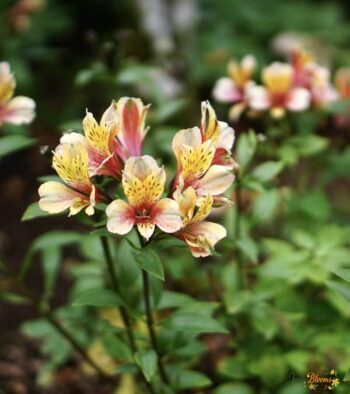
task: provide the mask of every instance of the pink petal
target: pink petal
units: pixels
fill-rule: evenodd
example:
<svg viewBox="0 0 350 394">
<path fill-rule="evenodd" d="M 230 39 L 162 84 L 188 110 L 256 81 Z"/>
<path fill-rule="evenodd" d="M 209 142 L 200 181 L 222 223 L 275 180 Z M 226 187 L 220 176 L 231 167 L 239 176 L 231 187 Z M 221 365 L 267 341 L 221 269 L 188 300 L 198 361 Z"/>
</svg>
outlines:
<svg viewBox="0 0 350 394">
<path fill-rule="evenodd" d="M 206 196 L 206 195 L 210 194 L 214 196 L 220 194 L 224 193 L 231 185 L 234 179 L 234 176 L 228 167 L 220 165 L 212 165 L 204 176 L 204 177 L 199 180 L 199 183 L 196 189 L 198 195 Z"/>
<path fill-rule="evenodd" d="M 180 214 L 179 207 L 176 201 L 168 198 L 164 198 L 154 205 L 152 209 L 150 214 L 151 218 L 156 225 L 163 231 L 167 233 L 172 233 L 178 231 L 182 226 L 182 220 Z"/>
<path fill-rule="evenodd" d="M 309 107 L 311 98 L 310 95 L 309 91 L 303 88 L 293 88 L 290 93 L 287 101 L 286 106 L 289 110 L 294 111 L 303 111 L 307 109 Z"/>
<path fill-rule="evenodd" d="M 213 90 L 213 95 L 214 99 L 220 102 L 229 103 L 233 103 L 239 101 L 243 99 L 242 93 L 233 80 L 225 77 L 226 78 L 220 78 L 216 83 Z"/>
<path fill-rule="evenodd" d="M 31 99 L 27 97 L 21 96 L 17 96 L 1 107 L 0 108 L 0 122 L 4 122 L 11 123 L 17 125 L 31 123 L 35 116 L 35 102 Z"/>
<path fill-rule="evenodd" d="M 265 87 L 261 86 L 252 86 L 247 92 L 247 100 L 250 107 L 251 108 L 258 111 L 263 111 L 269 108 L 271 104 L 270 98 L 268 90 Z"/>
<path fill-rule="evenodd" d="M 106 214 L 108 219 L 107 223 L 107 227 L 108 231 L 122 235 L 126 234 L 130 232 L 135 222 L 135 213 L 128 203 L 122 200 L 116 200 L 109 204 L 106 210 Z"/>
</svg>

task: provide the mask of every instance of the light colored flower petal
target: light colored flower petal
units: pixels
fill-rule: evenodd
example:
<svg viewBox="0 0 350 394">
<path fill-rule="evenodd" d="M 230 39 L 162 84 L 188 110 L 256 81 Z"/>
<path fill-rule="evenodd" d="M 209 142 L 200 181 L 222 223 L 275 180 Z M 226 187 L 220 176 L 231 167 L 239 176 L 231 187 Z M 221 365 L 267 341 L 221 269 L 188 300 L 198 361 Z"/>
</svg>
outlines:
<svg viewBox="0 0 350 394">
<path fill-rule="evenodd" d="M 233 146 L 235 137 L 235 132 L 233 128 L 229 126 L 226 122 L 221 122 L 220 120 L 219 124 L 221 129 L 219 140 L 217 144 L 216 143 L 216 148 L 222 148 L 226 150 L 227 152 L 231 153 L 231 150 Z"/>
<path fill-rule="evenodd" d="M 195 149 L 196 149 L 201 145 L 202 141 L 201 132 L 198 126 L 190 129 L 184 129 L 177 132 L 174 137 L 172 143 L 172 148 L 175 155 L 179 163 L 182 152 L 182 146 L 186 145 Z"/>
<path fill-rule="evenodd" d="M 71 207 L 74 201 L 82 201 L 85 196 L 71 189 L 65 185 L 61 183 L 53 181 L 49 181 L 41 185 L 38 190 L 40 198 L 39 202 L 39 206 L 42 210 L 53 214 L 62 212 Z M 79 210 L 79 211 L 90 204 L 86 197 L 84 202 Z"/>
<path fill-rule="evenodd" d="M 10 100 L 10 99 L 13 95 L 16 84 L 15 78 L 13 74 L 11 72 L 9 63 L 5 62 L 0 62 L 0 104 L 4 104 Z"/>
<path fill-rule="evenodd" d="M 303 111 L 307 109 L 309 107 L 311 98 L 310 95 L 309 91 L 303 88 L 293 88 L 290 92 L 286 103 L 286 107 L 291 111 Z"/>
<path fill-rule="evenodd" d="M 154 205 L 151 211 L 150 215 L 153 222 L 163 231 L 167 233 L 172 233 L 178 231 L 182 226 L 182 222 L 179 207 L 176 201 L 168 198 L 164 198 Z"/>
<path fill-rule="evenodd" d="M 135 222 L 135 215 L 134 211 L 126 201 L 120 200 L 115 200 L 107 206 L 106 213 L 108 219 L 107 222 L 107 227 L 108 231 L 122 235 L 126 234 L 130 232 Z"/>
<path fill-rule="evenodd" d="M 196 189 L 197 194 L 205 196 L 210 194 L 214 196 L 220 194 L 224 193 L 231 185 L 234 179 L 234 175 L 232 173 L 229 168 L 219 165 L 212 165 L 204 176 L 204 177 L 200 179 L 198 186 Z"/>
<path fill-rule="evenodd" d="M 266 110 L 270 107 L 271 103 L 269 93 L 267 89 L 265 87 L 261 86 L 252 86 L 247 92 L 247 99 L 249 107 L 257 111 L 262 111 Z"/>
<path fill-rule="evenodd" d="M 22 96 L 17 96 L 0 108 L 0 123 L 11 123 L 17 125 L 23 124 L 27 124 L 31 123 L 35 116 L 35 102 L 30 98 Z"/>
<path fill-rule="evenodd" d="M 144 221 L 142 222 L 137 224 L 137 226 L 138 230 L 142 237 L 146 239 L 147 242 L 154 232 L 155 228 L 155 225 L 149 221 Z"/>
<path fill-rule="evenodd" d="M 192 219 L 197 199 L 196 193 L 193 187 L 189 186 L 185 191 L 181 192 L 181 189 L 177 188 L 174 193 L 173 196 L 179 206 L 181 216 L 188 219 Z"/>
<path fill-rule="evenodd" d="M 238 88 L 234 81 L 230 78 L 225 77 L 219 79 L 216 83 L 213 90 L 213 98 L 219 102 L 229 103 L 233 103 L 242 100 L 243 98 L 242 92 Z"/>
</svg>

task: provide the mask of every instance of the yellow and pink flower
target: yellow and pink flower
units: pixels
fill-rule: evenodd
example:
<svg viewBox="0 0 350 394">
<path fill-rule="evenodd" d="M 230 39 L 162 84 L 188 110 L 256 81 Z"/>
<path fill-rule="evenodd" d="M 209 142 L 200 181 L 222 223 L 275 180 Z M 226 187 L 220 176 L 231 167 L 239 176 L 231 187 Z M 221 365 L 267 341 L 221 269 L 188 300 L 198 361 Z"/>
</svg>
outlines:
<svg viewBox="0 0 350 394">
<path fill-rule="evenodd" d="M 229 188 L 233 181 L 234 177 L 232 170 L 236 165 L 231 156 L 231 151 L 234 140 L 234 130 L 225 123 L 217 121 L 214 111 L 208 102 L 202 102 L 202 115 L 201 130 L 197 127 L 181 130 L 174 136 L 172 145 L 177 161 L 177 173 L 172 185 L 173 191 L 177 190 L 181 192 L 191 185 L 199 196 L 206 196 L 210 193 L 216 199 L 220 199 L 225 191 Z"/>
<path fill-rule="evenodd" d="M 216 83 L 213 90 L 213 98 L 219 102 L 236 104 L 230 109 L 230 117 L 237 120 L 246 107 L 246 97 L 248 89 L 255 84 L 252 78 L 256 68 L 256 61 L 254 56 L 250 55 L 246 55 L 242 59 L 240 63 L 233 61 L 229 62 L 228 67 L 228 73 L 229 77 L 220 78 Z"/>
<path fill-rule="evenodd" d="M 284 116 L 286 111 L 298 112 L 306 110 L 310 105 L 310 92 L 306 89 L 302 87 L 295 87 L 293 83 L 293 69 L 291 65 L 285 63 L 275 62 L 263 70 L 262 75 L 263 86 L 254 86 L 248 90 L 248 99 L 249 107 L 256 111 L 264 111 L 269 110 L 272 117 L 279 118 Z"/>
<path fill-rule="evenodd" d="M 35 102 L 30 98 L 23 96 L 19 96 L 13 97 L 16 85 L 16 81 L 13 72 L 12 74 L 8 62 L 0 62 L 0 125 L 4 123 L 11 123 L 17 125 L 31 123 L 35 116 Z"/>
<path fill-rule="evenodd" d="M 62 212 L 69 209 L 69 216 L 77 214 L 84 209 L 87 215 L 94 215 L 94 205 L 101 200 L 100 194 L 92 183 L 89 177 L 88 162 L 88 155 L 84 138 L 83 136 L 77 133 L 70 133 L 64 135 L 53 153 L 53 167 L 64 183 L 56 181 L 49 181 L 43 184 L 39 188 L 39 206 L 42 210 L 53 214 Z"/>
<path fill-rule="evenodd" d="M 106 212 L 108 219 L 107 224 L 107 228 L 110 232 L 122 235 L 126 234 L 131 231 L 136 225 L 140 235 L 148 241 L 154 232 L 156 226 L 165 233 L 173 233 L 179 230 L 182 226 L 182 222 L 178 205 L 175 201 L 169 198 L 161 198 L 164 190 L 164 186 L 166 177 L 164 169 L 159 167 L 154 159 L 150 156 L 145 155 L 141 157 L 131 157 L 126 161 L 122 179 L 123 188 L 128 201 L 120 199 L 113 201 L 107 208 Z"/>
<path fill-rule="evenodd" d="M 175 234 L 180 239 L 187 243 L 191 252 L 194 257 L 205 257 L 211 255 L 217 242 L 226 237 L 227 233 L 225 229 L 222 225 L 216 223 L 205 221 L 212 209 L 213 203 L 213 197 L 209 194 L 204 198 L 199 200 L 194 189 L 190 186 L 182 193 L 177 193 L 173 196 L 178 203 L 183 222 L 183 228 Z"/>
</svg>

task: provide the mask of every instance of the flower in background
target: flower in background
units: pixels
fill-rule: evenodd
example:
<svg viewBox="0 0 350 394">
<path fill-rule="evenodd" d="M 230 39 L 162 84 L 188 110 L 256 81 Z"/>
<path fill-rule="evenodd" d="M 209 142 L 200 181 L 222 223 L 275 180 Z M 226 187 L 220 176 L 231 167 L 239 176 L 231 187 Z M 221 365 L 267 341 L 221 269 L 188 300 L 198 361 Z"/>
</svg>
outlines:
<svg viewBox="0 0 350 394">
<path fill-rule="evenodd" d="M 83 135 L 76 133 L 70 133 L 63 136 L 60 141 L 60 145 L 58 145 L 53 153 L 53 167 L 64 183 L 65 184 L 55 181 L 49 181 L 43 184 L 39 188 L 39 207 L 44 211 L 51 213 L 60 213 L 70 208 L 69 216 L 74 215 L 84 209 L 87 215 L 93 215 L 95 203 L 101 200 L 99 193 L 91 182 L 89 177 L 88 162 L 88 155 Z"/>
<path fill-rule="evenodd" d="M 22 96 L 13 97 L 16 85 L 16 81 L 13 72 L 12 74 L 8 62 L 0 62 L 0 125 L 4 123 L 11 123 L 17 125 L 31 123 L 35 116 L 35 102 L 30 98 Z"/>
<path fill-rule="evenodd" d="M 179 230 L 182 226 L 182 222 L 178 205 L 175 201 L 169 198 L 165 198 L 161 199 L 164 189 L 166 175 L 164 169 L 159 167 L 154 159 L 148 155 L 140 157 L 131 157 L 126 161 L 122 179 L 123 188 L 128 202 L 120 199 L 113 201 L 107 208 L 106 212 L 108 219 L 107 224 L 107 228 L 110 232 L 122 235 L 127 234 L 136 225 L 140 234 L 147 240 L 152 236 L 156 226 L 166 233 L 173 233 Z"/>
<path fill-rule="evenodd" d="M 350 100 L 350 68 L 345 68 L 345 67 L 338 70 L 335 75 L 335 84 L 340 100 L 346 100 L 346 101 Z M 338 126 L 343 127 L 350 127 L 350 119 L 349 115 L 340 114 L 341 115 L 337 115 L 335 119 Z M 350 106 L 346 106 L 346 112 L 349 114 L 350 110 Z"/>
<path fill-rule="evenodd" d="M 17 30 L 22 32 L 26 31 L 30 28 L 31 24 L 31 16 L 46 6 L 46 0 L 19 0 L 11 7 L 9 17 L 9 21 L 12 26 Z"/>
<path fill-rule="evenodd" d="M 215 202 L 222 201 L 224 192 L 229 188 L 235 178 L 231 169 L 237 165 L 232 160 L 226 158 L 230 153 L 234 139 L 234 131 L 225 123 L 216 121 L 215 113 L 209 104 L 205 102 L 202 105 L 202 121 L 201 130 L 197 127 L 181 130 L 175 134 L 172 145 L 177 161 L 177 172 L 172 186 L 174 192 L 179 193 L 185 190 L 190 186 L 195 190 L 198 196 L 203 196 L 212 195 Z"/>
<path fill-rule="evenodd" d="M 263 70 L 262 75 L 262 79 L 264 86 L 254 86 L 248 90 L 248 103 L 250 108 L 257 111 L 262 111 L 269 110 L 273 118 L 282 118 L 285 114 L 286 110 L 297 112 L 306 110 L 310 104 L 310 94 L 307 89 L 293 86 L 293 69 L 291 65 L 285 63 L 275 62 Z"/>
<path fill-rule="evenodd" d="M 204 257 L 211 255 L 216 243 L 225 237 L 227 233 L 224 227 L 219 224 L 206 221 L 205 220 L 211 212 L 213 204 L 213 197 L 209 195 L 199 201 L 195 190 L 190 186 L 182 193 L 176 193 L 175 198 L 179 206 L 181 215 L 183 220 L 183 228 L 174 235 L 187 243 L 193 256 L 196 257 Z"/>
<path fill-rule="evenodd" d="M 237 120 L 246 107 L 246 98 L 248 89 L 255 84 L 252 78 L 256 68 L 256 61 L 254 56 L 250 55 L 245 55 L 240 63 L 233 61 L 229 62 L 228 67 L 228 73 L 229 77 L 220 78 L 216 83 L 213 90 L 213 96 L 217 101 L 225 103 L 234 103 L 234 104 L 230 111 L 230 118 Z"/>
</svg>

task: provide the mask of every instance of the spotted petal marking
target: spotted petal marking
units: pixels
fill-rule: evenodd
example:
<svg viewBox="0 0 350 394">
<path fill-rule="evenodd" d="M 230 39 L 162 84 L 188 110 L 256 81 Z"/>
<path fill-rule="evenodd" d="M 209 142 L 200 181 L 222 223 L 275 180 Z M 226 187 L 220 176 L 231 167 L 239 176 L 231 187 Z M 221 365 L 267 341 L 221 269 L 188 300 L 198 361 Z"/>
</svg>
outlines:
<svg viewBox="0 0 350 394">
<path fill-rule="evenodd" d="M 205 141 L 211 139 L 215 145 L 218 143 L 220 137 L 221 129 L 220 125 L 218 121 L 214 110 L 208 101 L 202 103 L 202 118 L 201 122 L 202 132 L 205 137 Z"/>
<path fill-rule="evenodd" d="M 215 148 L 211 140 L 202 143 L 199 148 L 195 149 L 187 145 L 182 146 L 182 153 L 180 158 L 182 167 L 182 174 L 184 178 L 187 182 L 197 179 L 204 175 L 207 170 L 212 162 L 215 152 Z"/>
<path fill-rule="evenodd" d="M 90 185 L 88 170 L 88 156 L 87 152 L 84 147 L 78 145 L 74 147 L 67 144 L 63 144 L 54 152 L 53 161 L 53 166 L 62 180 L 66 183 L 78 189 L 84 185 Z"/>
<path fill-rule="evenodd" d="M 109 149 L 110 125 L 106 122 L 99 125 L 91 113 L 87 113 L 85 117 L 83 122 L 84 132 L 87 139 L 90 144 L 102 155 L 109 155 L 110 153 Z"/>
<path fill-rule="evenodd" d="M 203 221 L 210 213 L 212 209 L 213 203 L 213 198 L 210 194 L 203 199 L 203 201 L 199 207 L 192 220 L 191 219 L 191 223 Z"/>
</svg>

